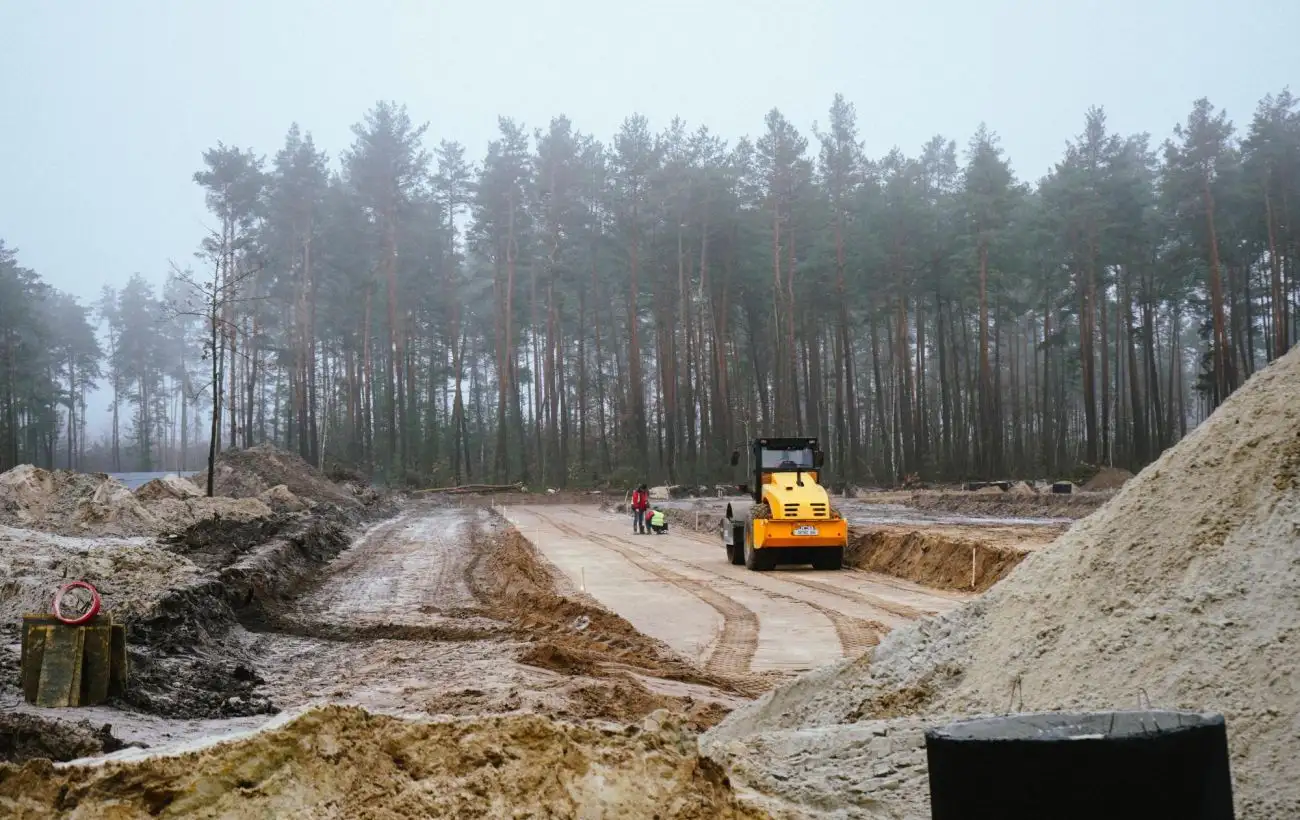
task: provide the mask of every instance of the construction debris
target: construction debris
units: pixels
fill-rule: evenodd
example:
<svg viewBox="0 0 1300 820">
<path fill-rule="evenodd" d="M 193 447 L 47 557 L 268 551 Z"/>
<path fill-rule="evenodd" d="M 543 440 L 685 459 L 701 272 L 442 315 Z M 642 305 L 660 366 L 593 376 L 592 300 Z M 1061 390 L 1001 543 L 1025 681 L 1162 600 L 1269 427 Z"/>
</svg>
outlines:
<svg viewBox="0 0 1300 820">
<path fill-rule="evenodd" d="M 706 750 L 752 787 L 828 811 L 854 812 L 866 817 L 924 817 L 928 814 L 924 767 L 896 762 L 897 745 L 870 739 L 888 717 L 909 714 L 935 724 L 950 716 L 1028 710 L 1133 708 L 1148 700 L 1153 707 L 1221 711 L 1227 719 L 1240 818 L 1294 817 L 1300 809 L 1300 787 L 1291 764 L 1300 750 L 1292 719 L 1300 709 L 1300 691 L 1288 683 L 1300 674 L 1294 613 L 1300 610 L 1300 572 L 1293 557 L 1300 516 L 1300 360 L 1299 348 L 1255 375 L 1205 422 L 1125 486 L 1106 506 L 1024 561 L 985 596 L 946 615 L 893 631 L 868 658 L 811 673 L 728 718 L 705 739 Z"/>
<path fill-rule="evenodd" d="M 22 685 L 25 702 L 43 707 L 71 707 L 96 705 L 125 694 L 128 678 L 128 664 L 124 625 L 114 623 L 111 614 L 97 614 L 85 623 L 71 625 L 59 621 L 57 615 L 24 615 L 20 655 Z"/>
</svg>

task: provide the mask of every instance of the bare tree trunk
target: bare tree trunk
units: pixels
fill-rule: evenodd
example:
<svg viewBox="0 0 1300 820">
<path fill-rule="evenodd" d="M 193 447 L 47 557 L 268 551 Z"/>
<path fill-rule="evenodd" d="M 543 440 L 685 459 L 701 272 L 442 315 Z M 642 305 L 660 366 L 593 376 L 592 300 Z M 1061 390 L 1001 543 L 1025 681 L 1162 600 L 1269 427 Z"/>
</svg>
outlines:
<svg viewBox="0 0 1300 820">
<path fill-rule="evenodd" d="M 1220 273 L 1220 262 L 1214 216 L 1215 205 L 1207 176 L 1203 183 L 1203 200 L 1205 207 L 1210 246 L 1210 284 L 1212 317 L 1214 340 L 1214 355 L 1216 386 L 1216 405 L 1222 403 L 1236 387 L 1231 349 L 1226 327 L 1224 311 L 1224 296 Z"/>
<path fill-rule="evenodd" d="M 1275 230 L 1275 222 L 1272 201 L 1267 182 L 1264 191 L 1266 210 L 1266 217 L 1269 248 L 1271 283 L 1271 305 L 1273 328 L 1272 358 L 1280 358 L 1289 348 L 1289 339 L 1286 306 L 1283 294 L 1283 284 L 1281 262 L 1278 251 Z"/>
</svg>

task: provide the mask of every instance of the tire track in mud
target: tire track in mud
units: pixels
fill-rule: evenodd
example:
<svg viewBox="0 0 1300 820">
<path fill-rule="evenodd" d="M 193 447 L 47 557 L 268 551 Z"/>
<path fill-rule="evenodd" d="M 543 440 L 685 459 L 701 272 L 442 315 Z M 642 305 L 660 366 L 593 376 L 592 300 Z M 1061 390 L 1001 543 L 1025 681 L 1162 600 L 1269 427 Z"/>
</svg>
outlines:
<svg viewBox="0 0 1300 820">
<path fill-rule="evenodd" d="M 313 585 L 267 623 L 268 629 L 294 636 L 351 642 L 367 642 L 384 639 L 412 641 L 470 641 L 498 637 L 504 629 L 483 617 L 466 582 L 472 551 L 461 544 L 478 521 L 474 511 L 436 509 L 421 505 L 368 529 L 323 572 Z"/>
<path fill-rule="evenodd" d="M 879 643 L 880 637 L 889 628 L 877 622 L 853 616 L 815 602 L 772 590 L 718 573 L 705 566 L 691 562 L 686 562 L 691 566 L 726 581 L 739 584 L 770 598 L 804 606 L 822 615 L 830 621 L 841 647 L 842 656 L 853 659 Z M 641 559 L 654 562 L 652 557 L 605 534 L 578 533 L 574 532 L 596 543 L 604 543 L 627 557 L 627 551 L 633 552 Z M 698 581 L 687 579 L 715 593 L 720 594 Z M 554 526 L 561 526 L 555 521 L 548 519 Z"/>
<path fill-rule="evenodd" d="M 854 658 L 878 644 L 882 634 L 888 631 L 888 627 L 878 622 L 850 615 L 819 603 L 779 592 L 713 571 L 709 567 L 692 562 L 688 562 L 692 566 L 727 582 L 736 583 L 760 593 L 767 597 L 807 607 L 824 616 L 831 622 L 841 646 L 842 655 L 847 658 Z M 768 578 L 779 578 L 772 575 L 764 575 Z M 790 580 L 782 577 L 778 580 Z"/>
<path fill-rule="evenodd" d="M 616 552 L 637 567 L 663 581 L 693 595 L 718 612 L 723 619 L 723 629 L 716 645 L 702 666 L 707 673 L 724 676 L 745 676 L 751 673 L 751 664 L 758 647 L 759 621 L 756 613 L 704 584 L 651 562 L 632 548 L 601 536 L 582 532 L 534 509 L 532 513 L 561 532 Z"/>
<path fill-rule="evenodd" d="M 896 602 L 871 594 L 797 576 L 787 575 L 773 575 L 779 580 L 819 591 L 880 609 L 902 618 L 914 620 L 936 613 L 922 610 L 909 605 Z"/>
</svg>

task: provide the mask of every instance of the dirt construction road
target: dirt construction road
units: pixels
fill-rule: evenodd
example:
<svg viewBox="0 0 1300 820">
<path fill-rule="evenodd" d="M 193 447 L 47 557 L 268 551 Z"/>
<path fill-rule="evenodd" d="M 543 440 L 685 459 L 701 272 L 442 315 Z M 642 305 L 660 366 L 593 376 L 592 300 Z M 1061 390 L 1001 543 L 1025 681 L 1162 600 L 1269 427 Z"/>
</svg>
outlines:
<svg viewBox="0 0 1300 820">
<path fill-rule="evenodd" d="M 505 515 L 575 587 L 631 622 L 639 630 L 668 644 L 714 674 L 737 676 L 763 672 L 793 673 L 859 654 L 879 641 L 880 634 L 905 622 L 952 609 L 971 596 L 928 589 L 895 578 L 853 570 L 822 572 L 793 568 L 759 573 L 727 563 L 719 537 L 680 531 L 665 535 L 633 535 L 629 517 L 587 506 L 536 505 L 504 507 Z"/>
</svg>

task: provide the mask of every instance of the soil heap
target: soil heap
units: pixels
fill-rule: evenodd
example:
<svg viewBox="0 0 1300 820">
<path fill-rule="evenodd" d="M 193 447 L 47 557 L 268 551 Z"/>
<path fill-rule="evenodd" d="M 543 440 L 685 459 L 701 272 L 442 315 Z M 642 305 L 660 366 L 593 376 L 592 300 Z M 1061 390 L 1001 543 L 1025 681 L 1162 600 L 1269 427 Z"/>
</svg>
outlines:
<svg viewBox="0 0 1300 820">
<path fill-rule="evenodd" d="M 292 817 L 362 817 L 366 818 L 465 817 L 502 818 L 524 816 L 593 817 L 755 818 L 768 816 L 740 804 L 717 767 L 697 757 L 693 738 L 673 725 L 662 713 L 647 719 L 640 730 L 569 725 L 526 715 L 464 721 L 414 722 L 334 706 L 309 712 L 279 728 L 197 752 L 176 756 L 55 769 L 45 760 L 21 766 L 0 765 L 0 813 L 7 817 L 146 818 L 161 815 L 237 818 Z"/>
<path fill-rule="evenodd" d="M 190 481 L 174 476 L 152 480 L 133 493 L 122 483 L 102 473 L 90 474 L 61 470 L 49 471 L 29 465 L 20 465 L 0 475 L 0 524 L 71 536 L 104 537 L 126 537 L 160 535 L 182 529 L 202 520 L 219 517 L 227 520 L 246 521 L 268 517 L 272 509 L 260 499 L 206 498 Z"/>
<path fill-rule="evenodd" d="M 928 796 L 919 729 L 957 715 L 1001 713 L 1013 707 L 1029 710 L 1135 708 L 1148 698 L 1154 706 L 1223 712 L 1227 721 L 1239 818 L 1300 817 L 1300 783 L 1292 774 L 1300 746 L 1294 719 L 1300 711 L 1300 562 L 1295 558 L 1300 526 L 1300 348 L 1257 374 L 1190 435 L 1133 479 L 1105 506 L 1028 559 L 985 596 L 951 613 L 893 631 L 869 657 L 810 673 L 736 713 L 705 737 L 705 748 L 751 786 L 803 804 L 865 817 L 928 818 Z"/>
<path fill-rule="evenodd" d="M 1103 467 L 1083 485 L 1082 489 L 1086 491 L 1097 491 L 1118 489 L 1134 476 L 1127 469 L 1111 467 Z"/>
<path fill-rule="evenodd" d="M 261 498 L 274 506 L 277 501 L 292 503 L 298 501 L 309 506 L 313 502 L 327 502 L 349 511 L 374 501 L 374 491 L 357 485 L 335 483 L 296 454 L 267 445 L 259 445 L 245 450 L 227 450 L 218 457 L 214 472 L 214 494 L 236 498 Z M 205 471 L 194 478 L 197 487 L 206 487 L 207 475 Z"/>
</svg>

